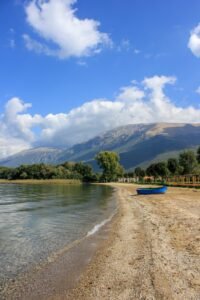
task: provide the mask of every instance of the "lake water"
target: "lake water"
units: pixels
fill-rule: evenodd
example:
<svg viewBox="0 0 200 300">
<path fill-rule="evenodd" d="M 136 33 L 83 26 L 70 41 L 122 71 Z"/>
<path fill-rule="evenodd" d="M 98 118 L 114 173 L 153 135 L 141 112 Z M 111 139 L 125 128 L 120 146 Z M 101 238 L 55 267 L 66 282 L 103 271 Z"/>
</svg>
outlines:
<svg viewBox="0 0 200 300">
<path fill-rule="evenodd" d="M 93 234 L 98 227 L 98 224 L 101 224 L 112 215 L 116 207 L 116 204 L 113 198 L 113 191 L 111 187 L 92 185 L 52 185 L 0 184 L 0 284 L 15 277 L 22 272 L 27 271 L 34 265 L 43 261 L 51 254 L 88 234 Z"/>
</svg>

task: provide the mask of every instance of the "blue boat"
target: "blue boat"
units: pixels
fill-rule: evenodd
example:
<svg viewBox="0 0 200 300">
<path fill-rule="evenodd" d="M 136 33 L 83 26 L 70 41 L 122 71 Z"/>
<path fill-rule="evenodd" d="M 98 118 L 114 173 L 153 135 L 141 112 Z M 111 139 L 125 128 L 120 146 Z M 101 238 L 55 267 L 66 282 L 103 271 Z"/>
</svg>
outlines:
<svg viewBox="0 0 200 300">
<path fill-rule="evenodd" d="M 149 188 L 141 188 L 137 189 L 137 194 L 140 195 L 156 194 L 162 194 L 166 193 L 167 189 L 167 187 L 165 186 L 161 186 L 163 187 Z"/>
</svg>

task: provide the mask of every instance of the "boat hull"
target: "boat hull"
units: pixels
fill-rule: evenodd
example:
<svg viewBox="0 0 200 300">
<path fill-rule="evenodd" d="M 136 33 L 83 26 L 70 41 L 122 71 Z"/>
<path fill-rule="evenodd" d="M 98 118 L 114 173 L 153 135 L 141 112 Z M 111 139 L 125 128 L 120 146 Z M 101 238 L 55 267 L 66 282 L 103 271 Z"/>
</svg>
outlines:
<svg viewBox="0 0 200 300">
<path fill-rule="evenodd" d="M 165 186 L 161 186 L 163 187 L 151 188 L 141 188 L 137 189 L 137 194 L 140 195 L 145 195 L 158 194 L 162 194 L 166 193 L 167 189 L 167 187 Z"/>
</svg>

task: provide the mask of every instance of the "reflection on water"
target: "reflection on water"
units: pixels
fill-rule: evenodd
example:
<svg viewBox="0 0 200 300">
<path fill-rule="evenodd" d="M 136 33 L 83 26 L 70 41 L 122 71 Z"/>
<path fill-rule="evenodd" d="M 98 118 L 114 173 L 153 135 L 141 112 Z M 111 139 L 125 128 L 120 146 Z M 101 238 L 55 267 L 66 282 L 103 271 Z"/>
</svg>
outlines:
<svg viewBox="0 0 200 300">
<path fill-rule="evenodd" d="M 26 270 L 33 264 L 38 262 L 44 259 L 51 253 L 63 247 L 73 241 L 80 238 L 88 232 L 93 226 L 109 216 L 115 207 L 115 203 L 112 197 L 112 189 L 106 186 L 84 185 L 36 185 L 0 184 L 0 281 L 16 276 L 20 272 Z"/>
</svg>

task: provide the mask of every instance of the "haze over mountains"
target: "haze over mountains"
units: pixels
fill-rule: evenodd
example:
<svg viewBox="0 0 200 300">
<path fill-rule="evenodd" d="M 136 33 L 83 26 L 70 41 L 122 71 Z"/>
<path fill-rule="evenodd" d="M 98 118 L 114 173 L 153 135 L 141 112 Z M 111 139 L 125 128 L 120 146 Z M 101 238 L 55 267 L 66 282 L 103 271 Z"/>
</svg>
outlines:
<svg viewBox="0 0 200 300">
<path fill-rule="evenodd" d="M 185 149 L 197 148 L 200 144 L 200 124 L 183 124 L 159 123 L 157 124 L 138 124 L 123 126 L 107 132 L 92 139 L 84 143 L 78 144 L 68 149 L 48 148 L 37 148 L 23 151 L 0 161 L 0 166 L 5 166 L 14 167 L 23 164 L 45 163 L 50 164 L 58 164 L 67 161 L 81 161 L 89 163 L 95 166 L 94 158 L 96 153 L 103 150 L 115 151 L 119 153 L 121 162 L 125 169 L 128 170 L 134 168 L 139 165 L 146 166 L 153 161 L 165 159 L 170 156 L 176 156 L 181 151 Z"/>
</svg>

